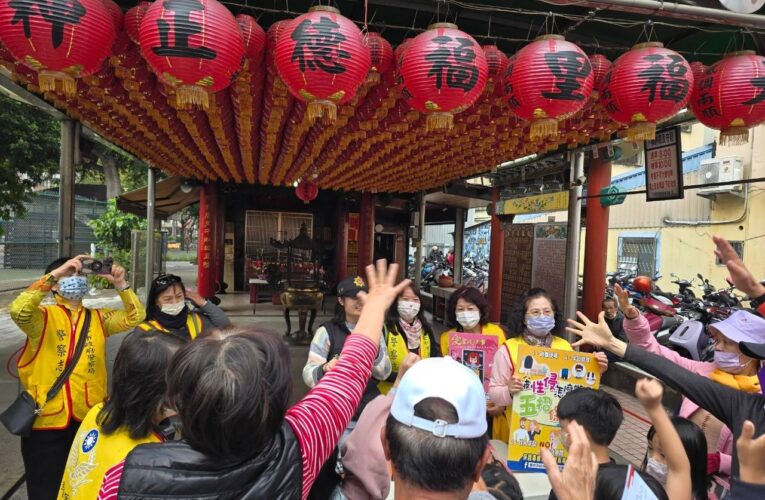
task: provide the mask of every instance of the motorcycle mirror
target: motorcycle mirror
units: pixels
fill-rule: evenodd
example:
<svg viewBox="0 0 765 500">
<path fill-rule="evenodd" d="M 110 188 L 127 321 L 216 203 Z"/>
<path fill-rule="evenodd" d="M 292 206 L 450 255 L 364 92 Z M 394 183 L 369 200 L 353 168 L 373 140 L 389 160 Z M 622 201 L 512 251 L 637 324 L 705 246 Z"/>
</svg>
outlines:
<svg viewBox="0 0 765 500">
<path fill-rule="evenodd" d="M 699 273 L 698 272 L 697 276 L 699 279 L 703 281 L 704 279 L 704 277 Z"/>
<path fill-rule="evenodd" d="M 733 282 L 731 277 L 729 276 L 727 277 L 726 278 L 726 282 L 732 287 L 734 287 L 735 286 Z"/>
</svg>

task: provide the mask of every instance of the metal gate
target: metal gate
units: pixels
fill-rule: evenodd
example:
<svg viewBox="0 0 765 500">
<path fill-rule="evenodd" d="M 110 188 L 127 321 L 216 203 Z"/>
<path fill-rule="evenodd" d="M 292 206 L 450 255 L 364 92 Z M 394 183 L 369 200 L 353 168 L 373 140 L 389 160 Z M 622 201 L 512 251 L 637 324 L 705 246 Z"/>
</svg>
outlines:
<svg viewBox="0 0 765 500">
<path fill-rule="evenodd" d="M 657 239 L 648 237 L 622 237 L 620 240 L 618 262 L 619 269 L 625 269 L 629 270 L 636 268 L 636 274 L 645 276 L 654 277 L 656 272 L 656 261 Z"/>
</svg>

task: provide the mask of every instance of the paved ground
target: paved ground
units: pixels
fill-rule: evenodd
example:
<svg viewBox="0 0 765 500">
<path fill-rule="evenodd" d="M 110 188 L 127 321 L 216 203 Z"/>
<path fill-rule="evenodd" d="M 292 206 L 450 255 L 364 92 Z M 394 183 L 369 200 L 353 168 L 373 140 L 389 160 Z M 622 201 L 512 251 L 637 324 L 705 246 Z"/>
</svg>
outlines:
<svg viewBox="0 0 765 500">
<path fill-rule="evenodd" d="M 643 409 L 633 396 L 605 387 L 619 399 L 625 410 L 625 422 L 612 447 L 612 451 L 616 460 L 622 463 L 630 462 L 640 466 L 645 450 L 645 438 L 648 426 Z M 241 326 L 255 325 L 283 334 L 285 327 L 281 307 L 260 303 L 254 316 L 246 293 L 223 295 L 222 307 L 234 324 Z M 0 376 L 0 408 L 6 408 L 16 396 L 19 382 L 5 369 L 6 363 L 23 344 L 24 336 L 10 320 L 6 310 L 0 304 L 0 362 L 4 363 Z M 0 472 L 0 499 L 14 485 L 23 474 L 18 439 L 8 433 L 0 425 Z M 308 391 L 302 381 L 301 370 L 307 356 L 307 346 L 290 346 L 292 360 L 291 370 L 294 388 L 292 398 L 293 402 L 298 400 Z M 182 276 L 187 284 L 195 284 L 195 267 L 184 263 L 168 263 L 168 271 Z M 114 292 L 103 292 L 86 302 L 91 307 L 118 307 L 120 303 Z M 108 363 L 110 368 L 124 335 L 109 337 L 107 344 Z M 25 490 L 23 487 L 9 498 L 17 500 L 26 499 Z M 329 315 L 320 313 L 315 326 L 329 319 Z M 436 324 L 438 334 L 443 330 L 443 325 Z M 293 330 L 297 324 L 297 319 L 293 317 Z M 332 310 L 328 302 L 327 312 Z M 12 369 L 16 366 L 11 361 Z"/>
</svg>

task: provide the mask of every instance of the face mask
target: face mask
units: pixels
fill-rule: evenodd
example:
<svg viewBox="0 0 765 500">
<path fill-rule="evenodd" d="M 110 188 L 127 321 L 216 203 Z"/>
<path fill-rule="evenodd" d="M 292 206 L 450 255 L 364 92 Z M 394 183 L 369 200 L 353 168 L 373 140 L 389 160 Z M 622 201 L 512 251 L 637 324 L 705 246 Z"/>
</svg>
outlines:
<svg viewBox="0 0 765 500">
<path fill-rule="evenodd" d="M 749 363 L 741 364 L 739 355 L 735 353 L 731 353 L 719 351 L 714 351 L 714 360 L 718 367 L 724 371 L 733 374 L 741 373 Z"/>
<path fill-rule="evenodd" d="M 183 301 L 178 303 L 172 304 L 163 304 L 160 309 L 165 314 L 172 316 L 176 316 L 182 312 L 186 307 L 186 305 Z"/>
<path fill-rule="evenodd" d="M 656 480 L 663 485 L 665 485 L 667 480 L 667 464 L 662 464 L 649 457 L 647 463 L 645 472 Z"/>
<path fill-rule="evenodd" d="M 471 329 L 479 323 L 480 319 L 480 313 L 477 311 L 465 311 L 456 313 L 456 318 L 458 322 L 463 328 L 467 329 Z"/>
<path fill-rule="evenodd" d="M 416 317 L 420 310 L 421 304 L 417 302 L 410 301 L 404 300 L 398 301 L 397 309 L 399 314 L 401 318 L 410 323 Z"/>
<path fill-rule="evenodd" d="M 553 317 L 542 316 L 537 318 L 528 318 L 526 321 L 527 330 L 533 335 L 537 337 L 543 337 L 549 334 L 555 326 L 555 318 Z"/>
<path fill-rule="evenodd" d="M 72 276 L 61 279 L 58 284 L 58 294 L 65 299 L 72 301 L 81 301 L 86 294 L 88 290 L 87 278 L 80 276 Z"/>
</svg>

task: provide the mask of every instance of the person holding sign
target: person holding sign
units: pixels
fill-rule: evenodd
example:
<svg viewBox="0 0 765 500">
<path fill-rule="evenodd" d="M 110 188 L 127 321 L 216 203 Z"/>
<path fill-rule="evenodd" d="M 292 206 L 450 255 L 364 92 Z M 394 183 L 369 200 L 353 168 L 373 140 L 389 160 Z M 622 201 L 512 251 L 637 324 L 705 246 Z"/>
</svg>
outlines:
<svg viewBox="0 0 765 500">
<path fill-rule="evenodd" d="M 521 296 L 511 317 L 510 327 L 511 337 L 496 354 L 489 384 L 488 397 L 497 405 L 507 408 L 507 420 L 509 422 L 513 396 L 519 393 L 523 388 L 522 379 L 514 375 L 517 371 L 531 368 L 532 358 L 518 359 L 518 350 L 521 345 L 537 346 L 569 351 L 573 350 L 569 342 L 559 336 L 564 330 L 564 320 L 555 300 L 543 289 L 538 288 L 530 290 Z M 602 374 L 608 368 L 608 361 L 605 353 L 595 353 Z"/>
<path fill-rule="evenodd" d="M 441 352 L 444 356 L 450 356 L 472 370 L 479 376 L 484 384 L 484 390 L 488 389 L 495 354 L 506 339 L 505 333 L 501 326 L 488 322 L 489 305 L 483 294 L 474 287 L 462 286 L 451 295 L 447 308 L 447 315 L 449 322 L 458 326 L 443 333 L 440 340 Z M 505 407 L 487 398 L 487 413 L 492 419 L 492 437 L 507 442 L 509 438 L 509 429 L 504 415 Z"/>
</svg>

